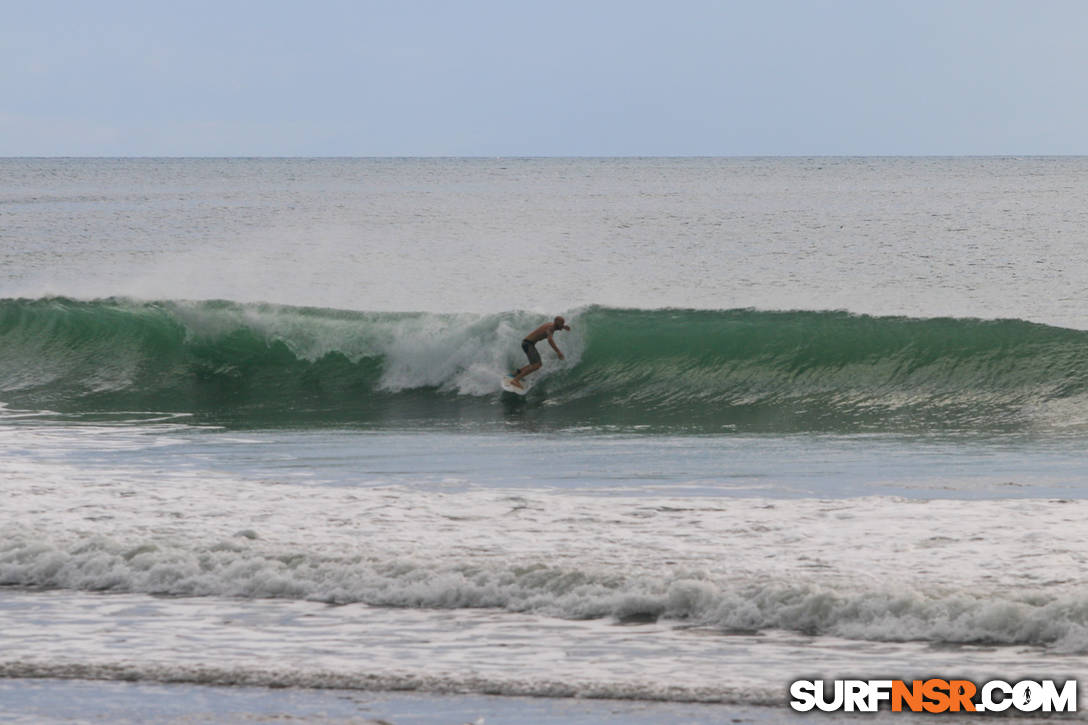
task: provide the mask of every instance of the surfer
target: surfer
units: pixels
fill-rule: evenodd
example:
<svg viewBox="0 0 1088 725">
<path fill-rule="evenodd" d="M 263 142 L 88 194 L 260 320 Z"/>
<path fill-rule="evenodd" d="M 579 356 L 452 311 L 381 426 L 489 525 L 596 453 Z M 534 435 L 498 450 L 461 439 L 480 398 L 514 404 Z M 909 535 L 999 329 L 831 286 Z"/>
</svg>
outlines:
<svg viewBox="0 0 1088 725">
<path fill-rule="evenodd" d="M 539 369 L 542 365 L 540 354 L 535 348 L 535 344 L 546 338 L 550 346 L 554 349 L 560 360 L 565 359 L 563 354 L 557 346 L 553 338 L 553 333 L 564 330 L 572 330 L 565 323 L 565 319 L 561 316 L 556 316 L 552 322 L 542 324 L 526 336 L 522 342 L 522 349 L 528 357 L 529 364 L 515 371 L 509 383 L 519 388 L 523 387 L 520 381 L 526 376 Z"/>
</svg>

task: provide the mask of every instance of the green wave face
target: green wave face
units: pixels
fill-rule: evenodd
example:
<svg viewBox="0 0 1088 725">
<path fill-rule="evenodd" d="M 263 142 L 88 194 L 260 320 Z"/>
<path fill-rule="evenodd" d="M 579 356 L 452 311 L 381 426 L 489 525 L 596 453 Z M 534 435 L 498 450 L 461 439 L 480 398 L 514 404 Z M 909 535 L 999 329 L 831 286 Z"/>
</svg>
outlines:
<svg viewBox="0 0 1088 725">
<path fill-rule="evenodd" d="M 571 379 L 569 397 L 595 401 L 603 409 L 651 411 L 655 422 L 668 420 L 706 430 L 734 427 L 761 430 L 995 430 L 1068 422 L 1049 420 L 1051 411 L 1088 392 L 1088 333 L 1013 320 L 879 318 L 838 312 L 681 311 L 590 310 L 592 341 Z"/>
<path fill-rule="evenodd" d="M 50 298 L 34 300 L 0 300 L 0 401 L 10 407 L 63 412 L 160 411 L 192 413 L 200 420 L 247 426 L 353 424 L 382 427 L 528 424 L 547 428 L 594 427 L 702 432 L 741 431 L 997 431 L 1083 427 L 1088 396 L 1088 333 L 1013 320 L 876 318 L 839 312 L 792 312 L 607 309 L 594 306 L 567 314 L 574 330 L 555 337 L 568 359 L 560 363 L 544 343 L 537 344 L 546 362 L 525 399 L 501 395 L 497 377 L 525 363 L 520 338 L 544 319 L 524 312 L 477 315 L 360 312 L 225 302 L 142 302 L 120 299 L 88 301 Z"/>
</svg>

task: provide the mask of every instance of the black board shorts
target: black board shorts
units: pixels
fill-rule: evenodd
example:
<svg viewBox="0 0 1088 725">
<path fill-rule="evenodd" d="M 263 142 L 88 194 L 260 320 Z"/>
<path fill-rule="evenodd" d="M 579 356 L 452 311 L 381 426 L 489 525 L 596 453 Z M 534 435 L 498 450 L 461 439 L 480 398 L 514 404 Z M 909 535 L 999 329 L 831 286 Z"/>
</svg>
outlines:
<svg viewBox="0 0 1088 725">
<path fill-rule="evenodd" d="M 528 357 L 528 359 L 531 364 L 541 364 L 541 359 L 539 353 L 535 347 L 535 343 L 526 339 L 522 341 L 522 349 Z"/>
</svg>

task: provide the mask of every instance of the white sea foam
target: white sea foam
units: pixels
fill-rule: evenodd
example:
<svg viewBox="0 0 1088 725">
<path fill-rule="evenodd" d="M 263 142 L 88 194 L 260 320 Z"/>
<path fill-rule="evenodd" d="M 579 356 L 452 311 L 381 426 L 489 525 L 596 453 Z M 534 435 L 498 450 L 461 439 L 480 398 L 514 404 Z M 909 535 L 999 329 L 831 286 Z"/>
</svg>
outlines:
<svg viewBox="0 0 1088 725">
<path fill-rule="evenodd" d="M 143 681 L 205 685 L 381 691 L 411 691 L 429 693 L 485 693 L 495 695 L 531 697 L 632 699 L 655 701 L 722 703 L 774 706 L 781 705 L 781 697 L 776 688 L 714 686 L 694 687 L 681 685 L 667 686 L 647 680 L 626 682 L 595 682 L 472 676 L 358 672 L 326 670 L 288 665 L 277 668 L 240 667 L 216 667 L 203 665 L 135 664 L 109 663 L 86 664 L 21 661 L 0 662 L 0 677 Z"/>
<path fill-rule="evenodd" d="M 720 574 L 684 572 L 677 576 L 662 571 L 634 576 L 591 560 L 553 568 L 542 562 L 543 552 L 528 561 L 480 561 L 473 557 L 440 559 L 432 552 L 391 556 L 361 547 L 357 555 L 340 558 L 288 549 L 261 551 L 242 534 L 206 548 L 94 538 L 76 541 L 66 549 L 32 534 L 14 535 L 8 530 L 0 556 L 0 584 L 176 595 L 296 598 L 336 603 L 356 602 L 393 607 L 465 608 L 489 607 L 575 619 L 609 617 L 622 621 L 663 618 L 730 631 L 757 631 L 771 628 L 873 641 L 923 640 L 932 642 L 1052 645 L 1057 651 L 1088 652 L 1088 620 L 1083 609 L 1084 587 L 1057 594 L 1033 592 L 999 592 L 949 586 L 943 582 L 898 586 L 888 581 L 847 585 L 760 575 L 723 580 Z"/>
<path fill-rule="evenodd" d="M 543 491 L 461 490 L 451 493 L 393 485 L 368 488 L 314 487 L 177 471 L 138 484 L 101 471 L 80 472 L 65 465 L 22 465 L 16 460 L 2 463 L 8 497 L 0 539 L 0 583 L 19 586 L 200 596 L 272 597 L 402 607 L 466 608 L 487 607 L 566 618 L 663 619 L 731 631 L 775 629 L 869 640 L 1047 645 L 1061 651 L 1088 651 L 1088 615 L 1082 605 L 1088 589 L 1069 575 L 1084 563 L 1078 548 L 1083 502 L 1039 500 L 958 502 L 874 498 L 833 501 L 553 495 Z"/>
<path fill-rule="evenodd" d="M 162 597 L 0 590 L 0 611 L 6 624 L 4 652 L 0 653 L 0 676 L 99 679 L 223 685 L 388 690 L 447 693 L 471 692 L 542 697 L 587 697 L 783 706 L 787 682 L 802 675 L 893 671 L 906 678 L 950 672 L 980 680 L 991 677 L 1070 676 L 1081 659 L 1028 648 L 973 647 L 933 648 L 922 643 L 878 644 L 777 632 L 716 634 L 711 631 L 653 623 L 619 627 L 602 620 L 553 620 L 540 615 L 501 613 L 486 609 L 430 610 L 325 605 L 301 601 Z"/>
</svg>

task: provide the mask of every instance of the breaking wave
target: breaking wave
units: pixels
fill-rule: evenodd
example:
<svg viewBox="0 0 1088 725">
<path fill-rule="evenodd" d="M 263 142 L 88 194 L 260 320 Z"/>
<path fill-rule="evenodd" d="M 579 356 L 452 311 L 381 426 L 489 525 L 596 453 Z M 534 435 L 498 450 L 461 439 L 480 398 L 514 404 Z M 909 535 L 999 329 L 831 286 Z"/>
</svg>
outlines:
<svg viewBox="0 0 1088 725">
<path fill-rule="evenodd" d="M 493 562 L 442 560 L 422 552 L 416 557 L 381 554 L 339 557 L 306 550 L 279 550 L 265 546 L 246 532 L 210 545 L 192 545 L 160 539 L 139 544 L 94 535 L 63 544 L 34 533 L 9 531 L 0 550 L 0 586 L 191 596 L 293 599 L 404 608 L 488 608 L 574 619 L 608 618 L 631 623 L 665 620 L 729 632 L 756 632 L 769 629 L 883 642 L 926 641 L 935 643 L 1048 646 L 1064 652 L 1088 652 L 1088 614 L 1082 586 L 1051 592 L 920 586 L 876 581 L 867 583 L 781 578 L 761 574 L 722 581 L 681 569 L 633 575 L 611 567 L 554 565 L 542 562 Z"/>
<path fill-rule="evenodd" d="M 523 311 L 487 315 L 367 312 L 214 301 L 137 301 L 117 298 L 89 301 L 45 298 L 0 300 L 0 401 L 10 406 L 64 412 L 166 410 L 243 425 L 351 423 L 378 426 L 487 424 L 509 422 L 511 416 L 556 428 L 584 426 L 721 431 L 993 430 L 1085 425 L 1082 403 L 1088 395 L 1088 332 L 1015 320 L 923 319 L 856 315 L 844 312 L 585 308 L 566 313 L 574 329 L 556 338 L 568 358 L 561 362 L 542 344 L 545 365 L 525 399 L 501 395 L 497 377 L 525 363 L 519 340 L 543 318 Z"/>
</svg>

